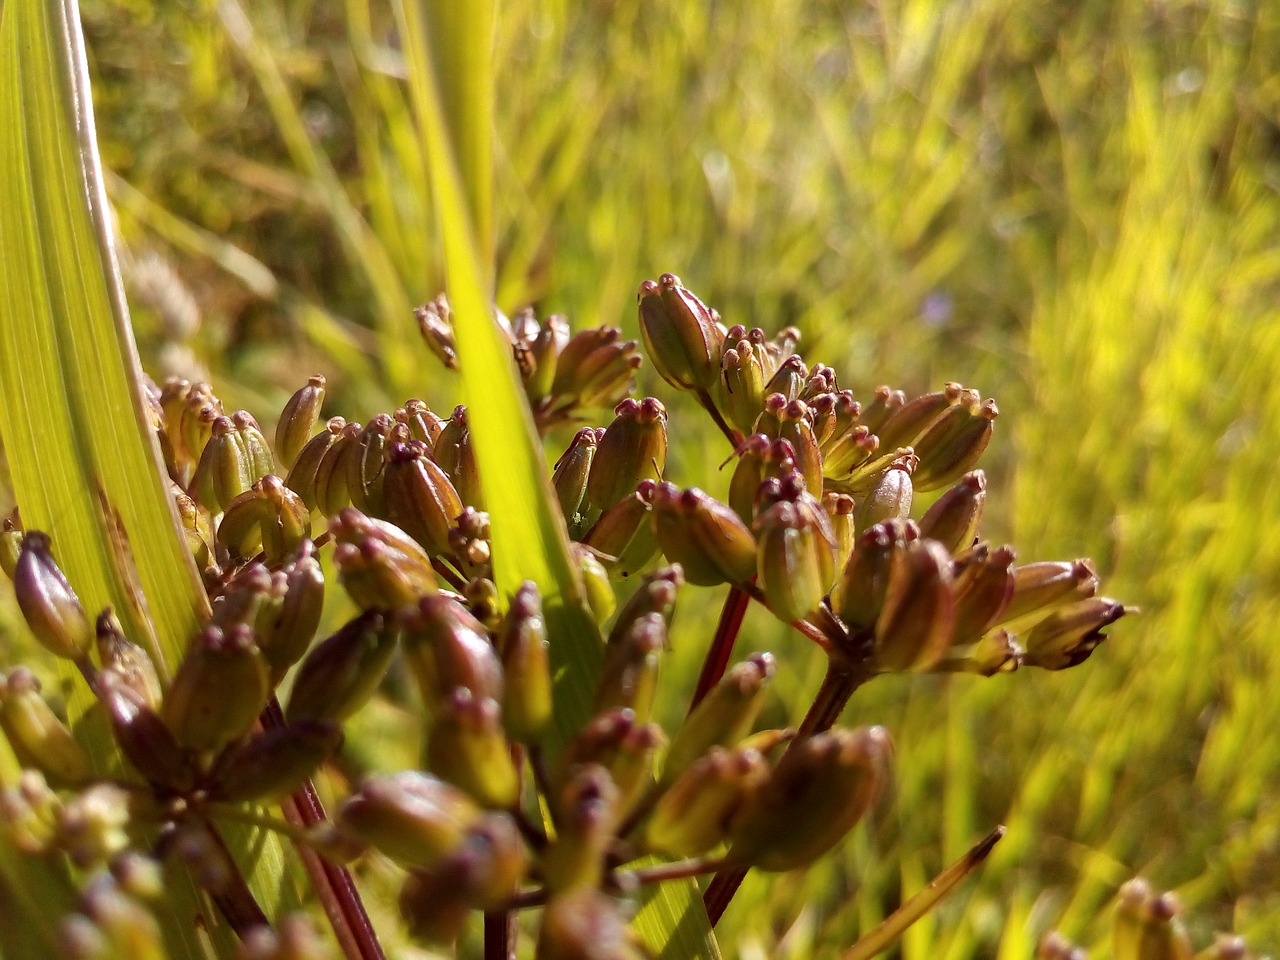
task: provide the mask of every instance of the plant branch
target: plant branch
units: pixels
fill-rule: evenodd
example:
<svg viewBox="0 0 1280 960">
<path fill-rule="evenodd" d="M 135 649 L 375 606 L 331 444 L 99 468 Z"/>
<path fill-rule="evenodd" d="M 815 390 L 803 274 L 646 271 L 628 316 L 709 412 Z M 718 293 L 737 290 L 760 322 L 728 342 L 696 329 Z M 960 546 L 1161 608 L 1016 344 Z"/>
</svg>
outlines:
<svg viewBox="0 0 1280 960">
<path fill-rule="evenodd" d="M 727 668 L 739 632 L 751 599 L 750 594 L 736 586 L 732 586 L 726 597 L 713 639 L 708 649 L 689 708 L 690 714 L 723 676 Z"/>
<path fill-rule="evenodd" d="M 486 911 L 483 916 L 483 960 L 516 960 L 517 924 L 515 910 L 504 910 L 500 911 Z"/>
</svg>

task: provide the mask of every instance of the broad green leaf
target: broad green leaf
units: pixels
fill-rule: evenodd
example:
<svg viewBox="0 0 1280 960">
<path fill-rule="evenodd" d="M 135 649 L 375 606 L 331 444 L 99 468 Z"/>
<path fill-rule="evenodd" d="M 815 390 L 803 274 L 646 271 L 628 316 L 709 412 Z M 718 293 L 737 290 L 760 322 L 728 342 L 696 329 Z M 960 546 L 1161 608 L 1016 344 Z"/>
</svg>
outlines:
<svg viewBox="0 0 1280 960">
<path fill-rule="evenodd" d="M 555 669 L 556 725 L 561 742 L 590 719 L 593 689 L 600 670 L 601 646 L 598 629 L 585 608 L 579 575 L 570 558 L 568 534 L 554 497 L 534 425 L 506 339 L 491 317 L 492 263 L 483 257 L 480 236 L 489 237 L 489 150 L 475 146 L 490 139 L 492 81 L 475 73 L 490 74 L 492 3 L 456 5 L 403 0 L 398 5 L 414 103 L 425 142 L 441 226 L 449 294 L 454 314 L 461 372 L 492 531 L 496 577 L 501 591 L 510 592 L 524 579 L 534 579 L 542 589 Z M 718 951 L 696 884 L 687 881 L 663 885 L 637 918 L 634 925 L 654 951 L 671 958 L 717 957 Z M 440 39 L 430 43 L 428 30 Z"/>
<path fill-rule="evenodd" d="M 24 526 L 49 531 L 58 560 L 91 613 L 113 605 L 128 634 L 150 652 L 162 677 L 170 677 L 208 605 L 194 562 L 184 544 L 157 446 L 150 428 L 140 368 L 116 262 L 95 133 L 86 65 L 76 0 L 5 0 L 0 19 L 0 235 L 0 432 Z M 297 902 L 296 888 L 285 872 L 277 838 L 239 827 L 225 833 L 265 910 Z M 230 934 L 188 880 L 169 887 L 166 938 L 173 957 L 201 957 L 203 949 L 192 920 L 200 915 L 215 945 L 230 950 Z M 70 708 L 74 720 L 91 708 L 92 696 L 74 676 Z M 101 740 L 89 743 L 100 768 L 106 768 L 114 744 Z M 101 725 L 89 723 L 76 728 L 101 732 Z"/>
</svg>

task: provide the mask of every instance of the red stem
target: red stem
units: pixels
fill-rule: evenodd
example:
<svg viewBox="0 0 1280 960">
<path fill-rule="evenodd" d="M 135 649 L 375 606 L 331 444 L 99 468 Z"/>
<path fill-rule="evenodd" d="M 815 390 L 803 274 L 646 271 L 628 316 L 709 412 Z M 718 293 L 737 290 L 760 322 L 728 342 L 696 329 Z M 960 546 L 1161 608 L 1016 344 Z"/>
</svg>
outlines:
<svg viewBox="0 0 1280 960">
<path fill-rule="evenodd" d="M 751 599 L 750 595 L 744 590 L 736 586 L 731 588 L 724 602 L 713 640 L 708 649 L 689 708 L 690 714 L 723 676 L 728 666 L 735 643 Z"/>
</svg>

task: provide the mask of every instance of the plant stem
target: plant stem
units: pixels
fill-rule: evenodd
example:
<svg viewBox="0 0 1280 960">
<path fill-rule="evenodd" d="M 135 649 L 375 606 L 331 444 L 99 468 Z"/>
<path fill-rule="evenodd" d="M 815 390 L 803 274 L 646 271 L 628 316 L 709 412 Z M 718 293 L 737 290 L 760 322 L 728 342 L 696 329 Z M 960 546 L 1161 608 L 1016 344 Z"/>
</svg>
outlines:
<svg viewBox="0 0 1280 960">
<path fill-rule="evenodd" d="M 717 427 L 729 441 L 732 447 L 736 449 L 744 441 L 741 433 L 730 426 L 721 415 L 710 395 L 706 390 L 699 389 L 694 392 L 697 400 L 710 416 Z"/>
<path fill-rule="evenodd" d="M 515 910 L 485 911 L 483 919 L 484 960 L 515 960 L 517 932 L 516 915 Z"/>
<path fill-rule="evenodd" d="M 788 750 L 806 738 L 829 729 L 833 726 L 856 689 L 870 677 L 870 673 L 844 658 L 831 657 L 821 685 L 794 738 L 788 746 Z M 712 926 L 717 923 L 739 888 L 749 869 L 744 867 L 734 867 L 718 872 L 704 893 L 704 903 Z"/>
<path fill-rule="evenodd" d="M 269 925 L 269 921 L 251 892 L 245 879 L 220 833 L 214 824 L 205 819 L 203 827 L 231 869 L 227 883 L 216 890 L 208 889 L 209 895 L 238 938 L 243 939 L 249 931 L 256 927 Z"/>
<path fill-rule="evenodd" d="M 689 708 L 690 714 L 724 675 L 751 598 L 749 593 L 734 585 L 726 596 L 719 621 L 701 670 Z"/>
<path fill-rule="evenodd" d="M 889 947 L 901 934 L 930 910 L 979 865 L 983 862 L 997 842 L 1005 835 L 1006 827 L 998 826 L 957 861 L 948 867 L 924 888 L 896 910 L 842 955 L 841 960 L 869 960 Z"/>
<path fill-rule="evenodd" d="M 698 857 L 629 871 L 630 878 L 639 884 L 650 884 L 691 877 L 720 870 L 725 865 L 725 857 Z"/>
</svg>

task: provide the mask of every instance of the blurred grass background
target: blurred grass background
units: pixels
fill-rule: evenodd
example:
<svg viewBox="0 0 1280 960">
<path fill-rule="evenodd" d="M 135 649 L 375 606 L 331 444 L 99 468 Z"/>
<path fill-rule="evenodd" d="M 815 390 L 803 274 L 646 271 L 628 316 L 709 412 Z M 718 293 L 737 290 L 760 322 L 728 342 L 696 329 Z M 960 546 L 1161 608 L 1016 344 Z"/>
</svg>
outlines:
<svg viewBox="0 0 1280 960">
<path fill-rule="evenodd" d="M 979 679 L 885 678 L 859 692 L 845 721 L 885 723 L 898 743 L 897 792 L 831 862 L 804 874 L 750 878 L 720 927 L 727 956 L 832 956 L 998 821 L 1011 828 L 986 868 L 904 941 L 904 958 L 1028 957 L 1039 934 L 1055 926 L 1106 956 L 1104 909 L 1119 883 L 1136 872 L 1178 892 L 1195 913 L 1197 940 L 1232 926 L 1260 948 L 1280 948 L 1280 651 L 1272 640 L 1280 604 L 1280 487 L 1274 479 L 1280 435 L 1280 9 L 1266 2 L 911 0 L 859 3 L 506 2 L 498 15 L 496 184 L 499 305 L 565 311 L 575 327 L 616 322 L 634 336 L 634 287 L 671 269 L 732 323 L 801 327 L 808 361 L 830 363 L 861 397 L 883 382 L 920 392 L 954 378 L 997 398 L 1003 414 L 984 464 L 993 482 L 986 532 L 1017 544 L 1023 560 L 1093 555 L 1112 594 L 1144 609 L 1077 671 Z M 101 139 L 146 363 L 154 375 L 207 373 L 226 402 L 269 418 L 311 371 L 331 377 L 331 411 L 359 419 L 413 395 L 447 406 L 457 387 L 420 344 L 408 310 L 442 285 L 431 198 L 413 130 L 390 11 L 364 0 L 84 2 Z M 702 415 L 651 378 L 643 385 L 671 407 L 673 479 L 722 491 L 724 449 Z M 773 718 L 797 717 L 821 674 L 820 654 L 754 614 L 740 644 L 784 657 Z M 689 589 L 682 603 L 667 708 L 678 717 L 717 612 L 721 592 Z"/>
</svg>

